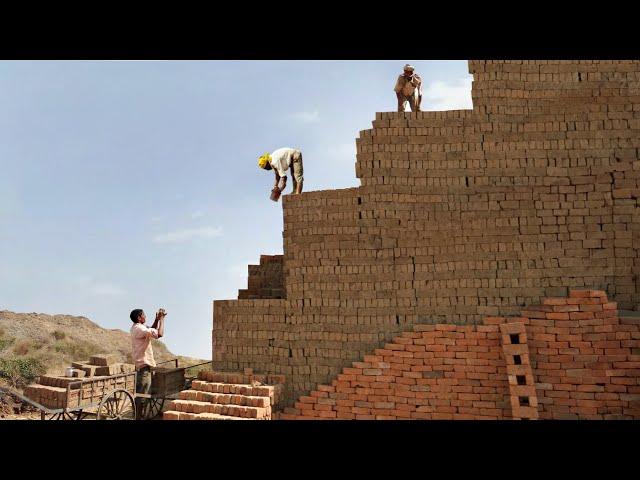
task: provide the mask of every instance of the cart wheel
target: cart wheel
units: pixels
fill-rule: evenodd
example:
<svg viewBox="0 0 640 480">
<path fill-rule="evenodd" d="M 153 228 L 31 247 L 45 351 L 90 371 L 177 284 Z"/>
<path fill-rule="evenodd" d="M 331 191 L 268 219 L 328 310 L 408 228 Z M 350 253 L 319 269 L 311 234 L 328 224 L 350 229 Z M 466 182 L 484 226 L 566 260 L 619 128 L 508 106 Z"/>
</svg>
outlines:
<svg viewBox="0 0 640 480">
<path fill-rule="evenodd" d="M 41 419 L 44 420 L 64 420 L 64 416 L 62 412 L 51 414 L 47 414 L 43 412 L 41 412 Z"/>
<path fill-rule="evenodd" d="M 161 413 L 163 408 L 165 399 L 157 397 L 151 397 L 153 398 L 144 399 L 142 402 L 140 418 L 148 420 L 155 418 Z"/>
<path fill-rule="evenodd" d="M 76 410 L 78 411 L 71 411 L 72 419 L 77 420 L 84 420 L 90 417 L 96 416 L 95 415 L 95 413 L 93 413 L 81 410 Z"/>
<path fill-rule="evenodd" d="M 114 390 L 103 397 L 98 409 L 97 416 L 97 420 L 134 420 L 136 416 L 136 409 L 134 400 L 132 396 L 127 390 Z"/>
<path fill-rule="evenodd" d="M 41 412 L 41 420 L 72 420 L 76 419 L 73 412 L 62 411 L 57 413 L 49 414 L 44 413 L 46 412 Z"/>
</svg>

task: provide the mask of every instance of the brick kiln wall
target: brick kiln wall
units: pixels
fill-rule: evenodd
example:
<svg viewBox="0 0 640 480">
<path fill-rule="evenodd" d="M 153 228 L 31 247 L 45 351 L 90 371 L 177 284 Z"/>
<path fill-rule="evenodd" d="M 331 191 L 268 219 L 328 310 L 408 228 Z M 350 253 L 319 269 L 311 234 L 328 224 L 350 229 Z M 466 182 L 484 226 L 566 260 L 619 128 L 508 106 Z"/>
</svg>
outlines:
<svg viewBox="0 0 640 480">
<path fill-rule="evenodd" d="M 434 323 L 477 324 L 484 316 L 516 315 L 523 306 L 540 302 L 543 296 L 567 294 L 568 288 L 602 289 L 624 309 L 634 309 L 640 302 L 640 246 L 638 206 L 640 170 L 640 61 L 471 61 L 473 110 L 409 113 L 377 113 L 372 129 L 359 132 L 356 171 L 362 185 L 358 188 L 313 192 L 283 197 L 284 233 L 284 281 L 286 300 L 245 300 L 214 302 L 213 358 L 216 369 L 231 370 L 247 367 L 287 376 L 286 397 L 289 402 L 336 376 L 341 369 L 415 324 Z"/>
<path fill-rule="evenodd" d="M 390 343 L 343 370 L 330 385 L 319 385 L 310 395 L 300 397 L 293 408 L 286 408 L 280 419 L 512 419 L 516 418 L 567 419 L 640 419 L 640 322 L 623 323 L 618 316 L 616 302 L 609 302 L 603 291 L 570 291 L 570 297 L 546 298 L 541 305 L 529 307 L 517 318 L 487 317 L 484 325 L 471 326 L 451 325 L 415 325 L 411 331 L 404 332 Z"/>
</svg>

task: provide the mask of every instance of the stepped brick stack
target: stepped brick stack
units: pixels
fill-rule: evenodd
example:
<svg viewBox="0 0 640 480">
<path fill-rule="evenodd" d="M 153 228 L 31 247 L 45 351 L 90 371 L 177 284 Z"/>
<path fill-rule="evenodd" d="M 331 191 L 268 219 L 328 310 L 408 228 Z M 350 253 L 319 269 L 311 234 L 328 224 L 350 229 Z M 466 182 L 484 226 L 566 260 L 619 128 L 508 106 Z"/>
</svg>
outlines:
<svg viewBox="0 0 640 480">
<path fill-rule="evenodd" d="M 283 376 L 275 376 L 253 375 L 252 370 L 248 369 L 243 373 L 220 373 L 204 371 L 199 372 L 198 379 L 192 383 L 191 389 L 180 392 L 179 399 L 170 402 L 168 410 L 163 413 L 163 420 L 270 420 L 272 416 L 272 408 L 278 403 L 284 380 Z M 267 382 L 274 383 L 266 386 Z"/>
<path fill-rule="evenodd" d="M 283 255 L 261 255 L 259 265 L 249 265 L 248 270 L 249 275 L 248 280 L 248 289 L 239 290 L 238 299 L 280 299 L 284 298 L 283 272 L 282 266 L 283 260 Z"/>
<path fill-rule="evenodd" d="M 415 325 L 435 324 L 478 325 L 485 316 L 518 315 L 523 306 L 539 304 L 544 297 L 567 297 L 569 289 L 603 290 L 623 310 L 634 310 L 640 302 L 640 219 L 638 207 L 640 170 L 640 61 L 471 61 L 473 109 L 439 112 L 378 113 L 371 129 L 359 132 L 356 171 L 362 186 L 355 188 L 283 196 L 284 236 L 283 276 L 284 298 L 255 298 L 214 302 L 213 343 L 214 370 L 235 372 L 250 367 L 261 373 L 286 375 L 284 404 L 291 407 L 298 398 L 333 380 L 341 370 Z M 509 404 L 489 408 L 511 410 Z M 545 395 L 529 400 L 543 403 Z M 504 380 L 505 393 L 513 386 Z"/>
<path fill-rule="evenodd" d="M 285 408 L 279 419 L 628 419 L 640 419 L 640 318 L 619 319 L 615 302 L 609 302 L 604 291 L 572 291 L 568 298 L 546 298 L 541 305 L 529 307 L 519 318 L 487 317 L 484 325 L 415 325 L 412 331 L 402 333 L 390 343 L 344 369 L 330 385 L 320 385 L 307 396 L 301 396 L 293 408 Z"/>
</svg>

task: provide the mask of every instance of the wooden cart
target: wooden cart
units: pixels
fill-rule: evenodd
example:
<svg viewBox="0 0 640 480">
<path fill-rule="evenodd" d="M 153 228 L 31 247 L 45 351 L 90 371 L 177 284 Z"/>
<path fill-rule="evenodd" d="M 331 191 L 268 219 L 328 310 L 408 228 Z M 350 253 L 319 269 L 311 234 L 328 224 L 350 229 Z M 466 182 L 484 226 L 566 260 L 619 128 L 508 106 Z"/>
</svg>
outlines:
<svg viewBox="0 0 640 480">
<path fill-rule="evenodd" d="M 40 396 L 32 391 L 30 396 L 22 395 L 15 392 L 11 393 L 39 410 L 42 420 L 81 420 L 89 418 L 112 420 L 131 420 L 136 418 L 135 402 L 136 372 L 90 378 L 78 378 L 67 383 L 66 388 L 59 388 L 52 392 L 50 388 L 44 388 L 44 393 Z M 39 385 L 33 385 L 28 388 L 38 390 Z"/>
<path fill-rule="evenodd" d="M 166 362 L 162 362 L 155 367 L 151 369 L 152 380 L 151 385 L 151 390 L 149 394 L 136 393 L 138 409 L 138 419 L 151 419 L 155 418 L 161 413 L 167 398 L 174 398 L 181 391 L 187 388 L 187 380 L 185 370 L 187 369 L 178 367 L 178 359 L 174 359 Z M 173 368 L 167 364 L 175 363 Z"/>
<path fill-rule="evenodd" d="M 101 420 L 119 420 L 152 419 L 161 414 L 166 399 L 176 399 L 181 391 L 189 388 L 196 375 L 187 375 L 187 371 L 212 363 L 208 362 L 179 368 L 178 358 L 157 364 L 152 370 L 152 385 L 150 394 L 136 393 L 136 372 L 93 378 L 81 378 L 69 381 L 64 390 L 56 392 L 57 398 L 47 400 L 45 405 L 28 397 L 14 392 L 10 392 L 40 411 L 42 420 L 82 420 L 91 418 Z M 174 363 L 173 367 L 166 365 Z"/>
</svg>

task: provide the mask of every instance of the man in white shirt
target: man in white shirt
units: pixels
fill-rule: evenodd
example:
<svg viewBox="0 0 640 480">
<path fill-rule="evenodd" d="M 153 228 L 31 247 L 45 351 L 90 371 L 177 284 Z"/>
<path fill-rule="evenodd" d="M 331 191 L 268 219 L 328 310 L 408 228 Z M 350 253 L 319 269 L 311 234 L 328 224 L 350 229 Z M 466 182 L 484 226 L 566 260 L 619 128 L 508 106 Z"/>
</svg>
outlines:
<svg viewBox="0 0 640 480">
<path fill-rule="evenodd" d="M 277 201 L 283 191 L 286 187 L 287 175 L 287 170 L 291 171 L 293 187 L 293 193 L 298 194 L 302 193 L 303 185 L 303 170 L 302 155 L 300 150 L 286 147 L 275 150 L 272 154 L 266 153 L 259 158 L 258 163 L 259 167 L 268 170 L 273 170 L 275 174 L 275 183 L 272 192 L 271 200 Z"/>
<path fill-rule="evenodd" d="M 166 315 L 165 309 L 160 309 L 156 314 L 155 320 L 151 328 L 145 326 L 146 316 L 142 309 L 135 309 L 129 314 L 133 324 L 130 330 L 132 345 L 132 354 L 137 373 L 136 392 L 139 393 L 149 394 L 151 387 L 151 368 L 156 366 L 151 343 L 153 339 L 161 338 L 164 334 L 164 319 Z M 141 406 L 141 402 L 136 399 L 137 409 L 140 410 Z"/>
<path fill-rule="evenodd" d="M 411 65 L 407 64 L 404 68 L 404 73 L 398 77 L 394 91 L 396 92 L 398 103 L 398 112 L 405 112 L 406 104 L 408 100 L 412 112 L 420 111 L 422 96 L 422 81 L 421 77 L 414 73 L 415 68 Z"/>
</svg>

